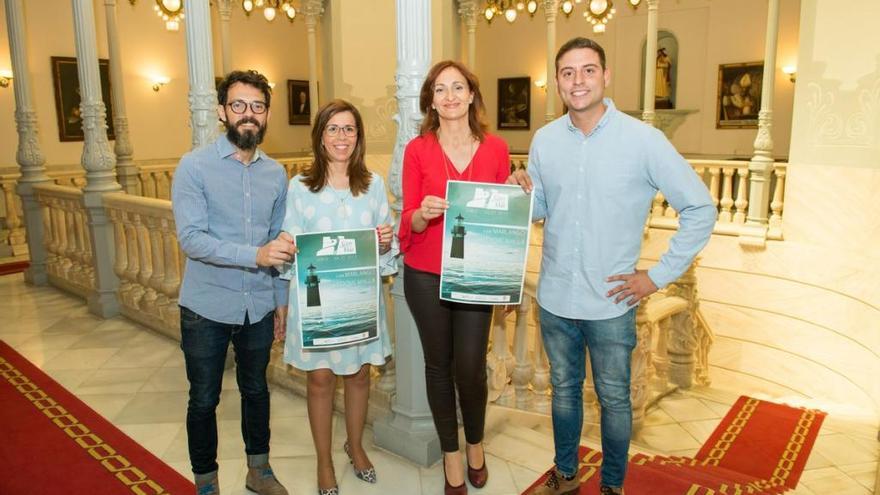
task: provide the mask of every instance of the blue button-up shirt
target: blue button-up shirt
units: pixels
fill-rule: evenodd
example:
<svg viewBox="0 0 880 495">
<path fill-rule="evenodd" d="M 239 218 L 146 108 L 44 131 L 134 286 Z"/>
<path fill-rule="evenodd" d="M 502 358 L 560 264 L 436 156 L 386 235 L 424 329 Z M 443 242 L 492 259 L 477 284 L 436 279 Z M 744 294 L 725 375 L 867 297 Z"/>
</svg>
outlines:
<svg viewBox="0 0 880 495">
<path fill-rule="evenodd" d="M 606 282 L 609 275 L 633 273 L 639 258 L 645 222 L 657 189 L 680 215 L 680 228 L 669 242 L 669 249 L 647 273 L 658 288 L 662 288 L 680 276 L 709 240 L 717 213 L 705 186 L 691 167 L 659 131 L 617 110 L 610 99 L 605 99 L 606 111 L 592 131 L 586 135 L 572 123 L 568 113 L 537 131 L 530 148 L 528 172 L 534 184 L 533 220 L 544 219 L 544 239 L 538 293 L 538 303 L 552 313 L 565 318 L 597 320 L 620 316 L 629 309 L 625 301 L 617 303 L 605 293 L 622 282 Z"/>
<path fill-rule="evenodd" d="M 278 236 L 284 218 L 288 176 L 282 166 L 257 149 L 251 164 L 245 165 L 234 158 L 235 148 L 223 134 L 215 142 L 184 155 L 175 171 L 172 189 L 172 205 L 179 242 L 187 258 L 179 299 L 181 305 L 208 319 L 228 324 L 242 324 L 247 314 L 250 322 L 256 322 L 278 306 L 287 305 L 287 293 L 289 282 L 279 279 L 274 268 L 256 267 L 257 249 Z"/>
</svg>

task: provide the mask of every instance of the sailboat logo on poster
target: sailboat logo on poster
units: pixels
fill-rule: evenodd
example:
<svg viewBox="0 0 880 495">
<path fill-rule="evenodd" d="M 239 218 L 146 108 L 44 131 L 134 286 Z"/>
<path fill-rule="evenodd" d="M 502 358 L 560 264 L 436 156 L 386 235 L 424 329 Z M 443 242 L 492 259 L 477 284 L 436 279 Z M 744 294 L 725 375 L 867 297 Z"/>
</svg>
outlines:
<svg viewBox="0 0 880 495">
<path fill-rule="evenodd" d="M 459 302 L 486 304 L 518 304 L 521 300 L 523 282 L 531 219 L 531 196 L 525 194 L 520 186 L 484 183 L 448 181 L 446 198 L 451 204 L 444 217 L 444 232 L 440 295 L 441 299 Z"/>
</svg>

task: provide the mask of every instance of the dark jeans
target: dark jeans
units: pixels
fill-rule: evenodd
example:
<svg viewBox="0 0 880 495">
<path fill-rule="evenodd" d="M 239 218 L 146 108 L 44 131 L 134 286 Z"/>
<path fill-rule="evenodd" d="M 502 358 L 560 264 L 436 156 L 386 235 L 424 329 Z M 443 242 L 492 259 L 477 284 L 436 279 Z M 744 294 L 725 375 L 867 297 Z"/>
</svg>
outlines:
<svg viewBox="0 0 880 495">
<path fill-rule="evenodd" d="M 247 455 L 265 454 L 269 453 L 269 394 L 266 378 L 266 371 L 274 335 L 273 311 L 269 313 L 256 323 L 250 323 L 247 317 L 242 325 L 228 324 L 213 321 L 181 306 L 181 347 L 184 353 L 187 377 L 190 383 L 189 399 L 186 422 L 190 460 L 194 474 L 206 474 L 217 470 L 217 435 L 216 408 L 219 402 L 227 348 L 231 339 L 235 351 L 236 377 L 241 396 L 241 428 Z"/>
<path fill-rule="evenodd" d="M 425 359 L 425 370 L 427 397 L 443 452 L 458 451 L 458 424 L 456 412 L 456 387 L 461 408 L 466 440 L 471 444 L 480 443 L 483 438 L 486 406 L 488 393 L 487 385 L 486 356 L 492 311 L 492 306 L 454 303 L 439 299 L 440 276 L 406 267 L 404 271 L 404 289 L 405 297 L 418 329 Z"/>
</svg>

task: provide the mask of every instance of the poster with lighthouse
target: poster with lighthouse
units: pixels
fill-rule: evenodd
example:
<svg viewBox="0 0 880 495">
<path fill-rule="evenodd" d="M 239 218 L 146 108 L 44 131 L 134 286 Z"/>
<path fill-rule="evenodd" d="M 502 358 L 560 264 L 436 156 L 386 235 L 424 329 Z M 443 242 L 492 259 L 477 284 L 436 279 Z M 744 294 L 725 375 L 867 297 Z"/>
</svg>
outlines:
<svg viewBox="0 0 880 495">
<path fill-rule="evenodd" d="M 304 349 L 322 349 L 346 346 L 378 339 L 378 318 L 380 290 L 380 280 L 378 264 L 378 247 L 375 228 L 302 234 L 295 235 L 295 243 L 298 249 L 295 266 L 298 324 Z"/>
<path fill-rule="evenodd" d="M 517 185 L 455 181 L 447 181 L 446 197 L 450 205 L 444 216 L 444 231 L 441 267 L 440 299 L 463 303 L 505 305 L 521 303 L 531 222 L 532 198 Z"/>
</svg>

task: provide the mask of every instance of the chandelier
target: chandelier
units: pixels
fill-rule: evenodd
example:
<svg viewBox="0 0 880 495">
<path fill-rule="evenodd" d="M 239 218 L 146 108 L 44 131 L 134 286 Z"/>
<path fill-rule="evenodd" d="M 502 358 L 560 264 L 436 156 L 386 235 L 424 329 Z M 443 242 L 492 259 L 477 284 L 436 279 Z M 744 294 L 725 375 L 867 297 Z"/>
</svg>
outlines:
<svg viewBox="0 0 880 495">
<path fill-rule="evenodd" d="M 178 31 L 180 24 L 184 17 L 182 0 L 155 0 L 155 4 L 153 8 L 156 13 L 165 23 L 166 30 L 171 31 Z M 134 4 L 134 0 L 132 0 L 131 4 Z"/>
<path fill-rule="evenodd" d="M 497 16 L 503 16 L 507 22 L 512 23 L 517 19 L 519 12 L 526 11 L 533 17 L 539 6 L 537 0 L 487 0 L 483 14 L 489 24 Z M 591 24 L 595 33 L 604 33 L 607 24 L 616 13 L 612 0 L 586 0 L 586 8 L 583 14 L 585 20 Z M 559 9 L 561 13 L 568 17 L 574 12 L 576 4 L 584 3 L 584 0 L 564 0 L 559 3 Z M 635 9 L 639 6 L 642 0 L 626 0 L 629 5 Z"/>
<path fill-rule="evenodd" d="M 292 3 L 288 0 L 242 0 L 242 7 L 246 15 L 250 16 L 254 9 L 263 9 L 263 16 L 268 21 L 273 21 L 278 14 L 278 10 L 282 11 L 290 22 L 292 23 L 297 13 Z"/>
</svg>

